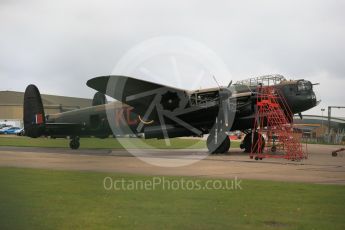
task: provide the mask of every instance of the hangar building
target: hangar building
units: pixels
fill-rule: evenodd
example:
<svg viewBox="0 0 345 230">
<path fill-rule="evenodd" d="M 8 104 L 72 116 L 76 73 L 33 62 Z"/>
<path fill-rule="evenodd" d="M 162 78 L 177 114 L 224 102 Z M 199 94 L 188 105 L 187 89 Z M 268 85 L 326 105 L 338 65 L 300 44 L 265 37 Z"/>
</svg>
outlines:
<svg viewBox="0 0 345 230">
<path fill-rule="evenodd" d="M 0 91 L 0 124 L 5 124 L 22 127 L 23 125 L 23 104 L 24 94 L 23 92 L 9 91 Z M 72 110 L 82 108 L 88 107 L 92 105 L 92 99 L 81 98 L 50 95 L 42 94 L 42 100 L 46 114 L 53 114 Z"/>
<path fill-rule="evenodd" d="M 305 138 L 306 138 L 310 141 L 324 143 L 340 144 L 345 143 L 345 118 L 331 117 L 330 122 L 330 128 L 328 126 L 328 116 L 308 115 L 304 115 L 302 120 L 297 116 L 294 117 L 294 126 L 300 130 L 301 130 Z M 329 128 L 331 133 L 328 133 Z"/>
</svg>

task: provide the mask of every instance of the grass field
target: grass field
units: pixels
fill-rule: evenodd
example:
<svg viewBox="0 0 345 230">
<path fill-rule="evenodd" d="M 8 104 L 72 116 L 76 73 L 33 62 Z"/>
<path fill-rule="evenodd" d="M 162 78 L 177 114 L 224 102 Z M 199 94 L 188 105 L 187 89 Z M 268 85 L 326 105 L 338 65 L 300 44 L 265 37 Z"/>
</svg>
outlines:
<svg viewBox="0 0 345 230">
<path fill-rule="evenodd" d="M 109 149 L 122 149 L 123 145 L 120 144 L 125 144 L 126 147 L 139 148 L 151 148 L 174 149 L 183 149 L 190 148 L 195 149 L 206 148 L 206 144 L 204 140 L 198 139 L 184 139 L 176 138 L 170 139 L 170 146 L 166 145 L 165 140 L 147 139 L 149 140 L 134 138 L 121 138 L 120 140 L 113 138 L 102 139 L 94 138 L 80 138 L 80 148 L 84 148 L 90 149 L 94 148 Z M 60 138 L 60 139 L 39 138 L 17 137 L 12 137 L 0 136 L 0 146 L 7 146 L 30 147 L 48 147 L 65 148 L 69 146 L 69 140 Z M 239 142 L 232 142 L 232 147 L 239 147 Z"/>
<path fill-rule="evenodd" d="M 131 191 L 104 190 L 103 181 L 105 177 L 109 176 L 114 179 L 139 180 L 152 179 L 150 177 L 104 173 L 58 171 L 12 168 L 0 168 L 0 229 L 121 229 L 125 228 L 156 229 L 319 229 L 345 229 L 344 213 L 345 209 L 345 186 L 325 185 L 244 180 L 241 184 L 242 190 L 206 190 L 188 191 L 181 189 L 176 191 L 170 190 L 163 190 L 161 185 L 156 190 L 148 191 L 139 190 Z M 175 177 L 168 177 L 169 180 L 182 179 Z M 185 178 L 185 180 L 197 180 L 197 178 Z M 202 183 L 207 180 L 201 179 Z"/>
</svg>

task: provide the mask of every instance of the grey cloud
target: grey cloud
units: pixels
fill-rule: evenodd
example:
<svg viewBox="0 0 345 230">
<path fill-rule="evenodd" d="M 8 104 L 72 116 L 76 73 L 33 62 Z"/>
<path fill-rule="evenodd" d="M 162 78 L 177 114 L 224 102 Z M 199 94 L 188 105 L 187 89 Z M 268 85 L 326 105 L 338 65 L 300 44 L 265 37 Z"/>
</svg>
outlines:
<svg viewBox="0 0 345 230">
<path fill-rule="evenodd" d="M 345 69 L 344 65 L 345 43 L 345 18 L 344 11 L 345 5 L 343 1 L 269 1 L 230 1 L 224 0 L 212 1 L 182 0 L 172 1 L 150 0 L 137 1 L 133 0 L 99 1 L 55 1 L 34 0 L 30 1 L 0 1 L 0 68 L 1 90 L 9 89 L 22 91 L 28 83 L 36 83 L 44 93 L 56 93 L 73 96 L 91 97 L 94 92 L 86 87 L 85 82 L 91 77 L 110 73 L 118 60 L 129 49 L 141 41 L 157 36 L 166 35 L 181 35 L 200 41 L 215 51 L 226 63 L 234 78 L 238 79 L 270 73 L 281 73 L 293 78 L 308 78 L 313 81 L 323 80 L 320 90 L 324 87 L 332 87 L 330 83 L 339 85 L 344 83 Z M 325 104 L 343 103 L 338 98 L 342 91 L 341 87 L 336 87 L 332 92 L 322 95 Z M 320 113 L 318 107 L 314 112 Z"/>
</svg>

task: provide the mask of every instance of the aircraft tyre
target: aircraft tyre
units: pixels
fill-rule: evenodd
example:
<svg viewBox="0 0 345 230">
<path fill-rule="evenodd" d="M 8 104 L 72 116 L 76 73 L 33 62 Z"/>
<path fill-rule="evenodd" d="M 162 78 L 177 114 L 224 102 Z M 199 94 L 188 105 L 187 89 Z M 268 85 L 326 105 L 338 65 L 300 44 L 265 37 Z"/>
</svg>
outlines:
<svg viewBox="0 0 345 230">
<path fill-rule="evenodd" d="M 230 138 L 228 137 L 226 137 L 222 143 L 219 148 L 219 152 L 222 153 L 227 153 L 229 151 L 231 144 Z"/>
<path fill-rule="evenodd" d="M 251 152 L 251 135 L 253 134 L 249 133 L 247 134 L 246 134 L 241 145 L 240 146 L 241 149 L 244 149 L 244 152 L 249 153 Z"/>
<path fill-rule="evenodd" d="M 226 134 L 224 134 L 225 136 L 218 137 L 223 141 L 219 144 L 216 144 L 214 139 L 215 137 L 215 136 L 210 134 L 207 139 L 207 146 L 208 150 L 211 154 L 215 154 L 224 153 L 228 152 L 229 149 L 231 144 L 230 140 Z"/>
<path fill-rule="evenodd" d="M 251 152 L 252 142 L 252 133 L 247 133 L 245 137 L 241 145 L 240 144 L 241 149 L 244 149 L 244 152 L 249 153 Z M 254 134 L 254 143 L 256 143 L 259 137 L 260 138 L 262 139 L 261 142 L 262 144 L 261 149 L 264 149 L 265 145 L 265 140 L 262 135 L 256 132 Z M 255 154 L 258 150 L 257 145 L 255 149 L 254 148 L 254 152 Z"/>
<path fill-rule="evenodd" d="M 70 142 L 70 147 L 71 149 L 75 149 L 75 150 L 79 148 L 80 146 L 80 144 L 79 137 L 73 137 Z"/>
</svg>

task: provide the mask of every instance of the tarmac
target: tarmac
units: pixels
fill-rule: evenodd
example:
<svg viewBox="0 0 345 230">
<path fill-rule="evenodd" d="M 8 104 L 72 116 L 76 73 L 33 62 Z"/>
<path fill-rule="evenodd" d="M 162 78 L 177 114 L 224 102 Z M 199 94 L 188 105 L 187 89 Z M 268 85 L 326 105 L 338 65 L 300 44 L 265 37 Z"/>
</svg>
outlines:
<svg viewBox="0 0 345 230">
<path fill-rule="evenodd" d="M 332 157 L 331 152 L 342 146 L 322 145 L 314 145 L 308 145 L 308 159 L 299 162 L 289 161 L 285 159 L 278 159 L 268 158 L 258 161 L 251 159 L 238 148 L 231 149 L 228 154 L 220 155 L 210 155 L 203 159 L 197 161 L 198 155 L 202 156 L 206 154 L 206 150 L 141 150 L 144 154 L 139 158 L 134 156 L 126 150 L 88 149 L 74 150 L 59 148 L 12 147 L 0 147 L 0 167 L 18 167 L 63 170 L 92 171 L 103 172 L 112 172 L 141 175 L 170 176 L 184 176 L 214 178 L 231 178 L 280 181 L 299 182 L 304 182 L 322 184 L 336 184 L 345 185 L 345 153 L 341 153 L 336 157 Z M 158 162 L 162 161 L 167 162 L 171 162 L 173 166 L 176 162 L 184 164 L 186 166 L 177 167 L 162 167 L 147 163 L 147 161 Z"/>
</svg>

